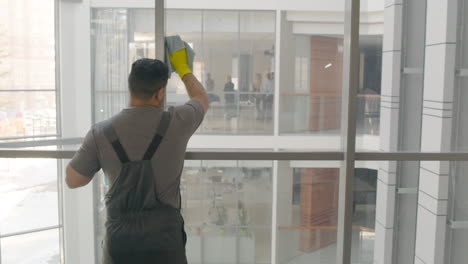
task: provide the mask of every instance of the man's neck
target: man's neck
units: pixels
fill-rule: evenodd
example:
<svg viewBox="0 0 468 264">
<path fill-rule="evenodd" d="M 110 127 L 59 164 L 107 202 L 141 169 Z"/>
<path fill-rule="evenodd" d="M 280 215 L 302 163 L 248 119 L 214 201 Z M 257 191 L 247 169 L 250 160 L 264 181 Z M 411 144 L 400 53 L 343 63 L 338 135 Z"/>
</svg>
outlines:
<svg viewBox="0 0 468 264">
<path fill-rule="evenodd" d="M 138 107 L 160 107 L 161 105 L 162 104 L 152 101 L 145 101 L 134 99 L 133 98 L 130 100 L 129 107 L 135 108 Z"/>
</svg>

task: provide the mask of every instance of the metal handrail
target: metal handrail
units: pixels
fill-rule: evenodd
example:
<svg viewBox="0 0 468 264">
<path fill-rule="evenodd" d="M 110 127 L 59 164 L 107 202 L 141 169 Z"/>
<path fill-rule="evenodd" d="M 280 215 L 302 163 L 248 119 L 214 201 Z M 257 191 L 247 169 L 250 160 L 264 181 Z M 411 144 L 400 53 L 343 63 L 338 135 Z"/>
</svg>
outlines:
<svg viewBox="0 0 468 264">
<path fill-rule="evenodd" d="M 58 137 L 61 135 L 57 134 L 41 134 L 39 135 L 35 135 L 23 136 L 5 137 L 0 137 L 0 141 L 18 140 L 30 139 L 45 138 L 54 137 Z M 4 144 L 2 143 L 0 143 L 0 144 Z"/>
<path fill-rule="evenodd" d="M 288 160 L 321 161 L 340 161 L 344 159 L 344 153 L 339 151 L 320 151 L 316 152 L 298 151 L 249 151 L 241 150 L 237 151 L 231 150 L 220 150 L 198 151 L 188 150 L 185 155 L 185 160 Z M 437 153 L 419 152 L 356 152 L 355 160 L 366 161 L 468 161 L 468 152 Z M 42 158 L 65 159 L 70 159 L 75 155 L 75 150 L 16 150 L 0 150 L 0 158 Z"/>
<path fill-rule="evenodd" d="M 53 225 L 55 226 L 50 226 L 41 228 L 25 230 L 20 232 L 16 232 L 4 234 L 0 235 L 0 238 L 4 238 L 16 236 L 40 232 L 51 230 L 64 227 L 61 225 Z"/>
</svg>

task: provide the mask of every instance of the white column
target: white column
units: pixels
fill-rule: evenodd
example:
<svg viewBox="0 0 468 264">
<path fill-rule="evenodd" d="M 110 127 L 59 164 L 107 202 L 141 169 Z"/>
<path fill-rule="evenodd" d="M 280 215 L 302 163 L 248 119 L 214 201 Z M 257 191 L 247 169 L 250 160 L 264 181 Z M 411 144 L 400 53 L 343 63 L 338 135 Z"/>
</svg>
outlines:
<svg viewBox="0 0 468 264">
<path fill-rule="evenodd" d="M 62 134 L 63 138 L 76 137 L 83 137 L 90 128 L 92 120 L 91 105 L 90 36 L 90 15 L 89 0 L 84 0 L 77 3 L 60 1 L 59 21 L 60 25 L 60 84 L 61 118 Z M 93 198 L 92 183 L 86 187 L 73 190 L 63 187 L 63 204 L 64 248 L 65 260 L 66 264 L 95 263 L 95 249 Z M 63 161 L 64 168 L 69 161 Z"/>
<path fill-rule="evenodd" d="M 401 73 L 402 65 L 401 60 L 402 26 L 403 10 L 402 0 L 388 0 L 385 2 L 384 21 L 384 36 L 382 66 L 382 78 L 380 136 L 380 149 L 385 152 L 396 151 L 398 147 L 400 100 Z M 374 255 L 374 263 L 379 264 L 388 264 L 392 263 L 394 225 L 395 204 L 396 200 L 396 182 L 397 164 L 394 160 L 389 162 L 382 162 L 378 172 L 376 221 L 375 226 L 376 231 Z"/>
<path fill-rule="evenodd" d="M 402 62 L 403 73 L 401 79 L 400 99 L 399 142 L 399 147 L 398 151 L 420 151 L 423 96 L 423 78 L 425 43 L 426 11 L 426 0 L 405 0 L 403 7 L 403 21 Z M 395 212 L 394 245 L 392 263 L 414 263 L 415 238 L 417 215 L 417 190 L 419 179 L 419 173 L 420 163 L 416 161 L 403 161 L 398 164 L 396 185 L 397 191 L 396 197 Z"/>
<path fill-rule="evenodd" d="M 282 24 L 287 22 L 283 17 L 281 10 L 276 10 L 275 31 L 275 62 L 274 69 L 275 73 L 274 104 L 273 108 L 274 124 L 274 135 L 277 136 L 279 135 L 279 131 L 280 113 L 279 109 L 280 101 L 280 90 L 281 74 L 280 76 L 281 71 L 280 67 L 282 59 L 281 56 L 281 47 L 282 43 L 281 39 L 282 33 Z"/>
<path fill-rule="evenodd" d="M 426 47 L 425 58 L 423 115 L 421 151 L 444 152 L 450 151 L 452 135 L 452 117 L 455 69 L 457 14 L 457 0 L 427 0 L 427 7 Z M 415 263 L 429 263 L 440 264 L 444 263 L 444 258 L 446 231 L 449 167 L 449 162 L 421 162 L 419 187 L 417 229 L 416 238 Z"/>
</svg>

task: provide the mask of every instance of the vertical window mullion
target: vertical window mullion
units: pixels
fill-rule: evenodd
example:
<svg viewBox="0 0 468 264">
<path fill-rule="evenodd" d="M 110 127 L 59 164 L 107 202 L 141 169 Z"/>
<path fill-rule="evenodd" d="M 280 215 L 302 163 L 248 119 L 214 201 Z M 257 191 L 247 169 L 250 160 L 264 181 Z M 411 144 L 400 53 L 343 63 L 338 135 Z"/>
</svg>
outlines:
<svg viewBox="0 0 468 264">
<path fill-rule="evenodd" d="M 337 263 L 348 264 L 351 262 L 352 214 L 353 184 L 354 177 L 355 161 L 356 123 L 356 95 L 359 82 L 359 67 L 353 67 L 353 65 L 359 65 L 359 34 L 360 12 L 360 0 L 346 0 L 345 5 L 345 18 L 343 68 L 343 86 L 342 109 L 342 145 L 344 153 L 344 161 L 340 171 L 339 186 L 339 193 L 337 239 Z"/>
<path fill-rule="evenodd" d="M 155 54 L 155 58 L 164 61 L 165 45 L 165 1 L 163 0 L 155 0 Z M 167 104 L 167 96 L 165 96 L 163 104 L 164 104 L 164 108 Z"/>
</svg>

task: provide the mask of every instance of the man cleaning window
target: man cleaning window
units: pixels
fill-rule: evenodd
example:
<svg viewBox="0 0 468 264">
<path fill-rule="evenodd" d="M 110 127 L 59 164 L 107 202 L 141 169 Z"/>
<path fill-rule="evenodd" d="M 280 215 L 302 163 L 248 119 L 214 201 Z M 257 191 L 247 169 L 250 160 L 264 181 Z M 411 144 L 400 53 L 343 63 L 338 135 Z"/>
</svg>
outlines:
<svg viewBox="0 0 468 264">
<path fill-rule="evenodd" d="M 82 145 L 69 164 L 66 171 L 66 183 L 71 189 L 83 186 L 91 181 L 96 172 L 102 168 L 111 186 L 105 198 L 107 212 L 106 235 L 103 244 L 103 264 L 130 263 L 187 263 L 185 252 L 186 235 L 184 229 L 184 222 L 180 212 L 180 181 L 187 143 L 202 121 L 209 104 L 207 95 L 202 85 L 192 73 L 191 66 L 194 54 L 188 45 L 177 36 L 166 38 L 166 54 L 168 65 L 156 59 L 141 59 L 134 62 L 128 80 L 130 95 L 130 106 L 108 120 L 99 123 L 93 126 L 86 136 Z M 166 85 L 172 68 L 178 73 L 185 85 L 190 100 L 182 106 L 169 107 L 168 111 L 164 111 L 163 106 Z"/>
</svg>

